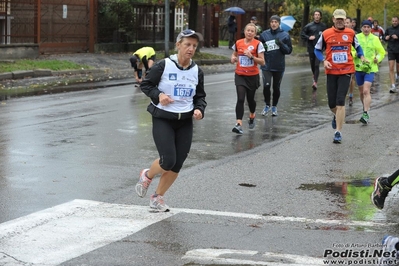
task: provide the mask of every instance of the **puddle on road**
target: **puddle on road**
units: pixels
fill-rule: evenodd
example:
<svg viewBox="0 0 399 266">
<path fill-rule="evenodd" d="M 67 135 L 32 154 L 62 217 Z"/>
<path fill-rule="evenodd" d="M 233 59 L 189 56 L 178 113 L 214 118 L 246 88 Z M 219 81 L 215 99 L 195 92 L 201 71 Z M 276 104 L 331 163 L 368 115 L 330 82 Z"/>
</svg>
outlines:
<svg viewBox="0 0 399 266">
<path fill-rule="evenodd" d="M 303 184 L 297 189 L 306 190 L 313 190 L 325 192 L 326 199 L 340 207 L 343 212 L 333 212 L 327 213 L 329 219 L 347 219 L 359 221 L 382 221 L 380 215 L 377 215 L 378 211 L 370 201 L 370 196 L 374 188 L 373 186 L 374 178 L 367 177 L 367 178 L 352 180 L 353 181 L 332 182 L 313 184 Z"/>
</svg>

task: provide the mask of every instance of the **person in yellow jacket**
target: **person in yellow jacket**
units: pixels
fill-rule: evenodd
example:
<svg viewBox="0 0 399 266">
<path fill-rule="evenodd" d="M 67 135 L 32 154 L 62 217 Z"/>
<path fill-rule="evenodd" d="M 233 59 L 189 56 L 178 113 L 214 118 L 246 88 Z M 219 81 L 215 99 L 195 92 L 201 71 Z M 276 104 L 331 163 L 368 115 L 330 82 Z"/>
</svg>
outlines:
<svg viewBox="0 0 399 266">
<path fill-rule="evenodd" d="M 156 54 L 155 50 L 151 47 L 142 47 L 133 53 L 132 57 L 130 57 L 130 61 L 131 65 L 134 69 L 135 80 L 140 84 L 142 82 L 143 78 L 143 74 L 142 69 L 144 65 L 145 71 L 146 71 L 150 68 L 151 68 L 154 63 L 156 58 Z"/>
<path fill-rule="evenodd" d="M 359 121 L 364 124 L 368 124 L 370 117 L 369 113 L 371 102 L 371 96 L 370 91 L 372 83 L 373 82 L 375 73 L 378 72 L 378 65 L 384 58 L 386 53 L 384 48 L 381 43 L 380 39 L 376 35 L 371 34 L 372 24 L 369 20 L 364 20 L 361 25 L 361 33 L 356 34 L 356 37 L 364 53 L 365 61 L 363 62 L 358 58 L 356 56 L 354 62 L 356 71 L 355 75 L 357 84 L 359 89 L 360 98 L 363 105 L 363 113 Z M 352 53 L 357 51 L 352 51 Z"/>
</svg>

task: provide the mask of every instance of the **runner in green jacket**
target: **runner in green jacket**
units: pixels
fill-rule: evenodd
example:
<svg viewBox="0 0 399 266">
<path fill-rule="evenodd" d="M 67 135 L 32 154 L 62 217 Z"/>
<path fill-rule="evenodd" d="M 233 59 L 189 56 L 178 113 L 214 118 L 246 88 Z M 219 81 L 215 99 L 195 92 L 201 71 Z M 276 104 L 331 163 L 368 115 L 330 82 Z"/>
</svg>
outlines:
<svg viewBox="0 0 399 266">
<path fill-rule="evenodd" d="M 363 50 L 365 59 L 366 59 L 364 64 L 359 58 L 355 57 L 354 64 L 355 62 L 356 71 L 355 75 L 357 84 L 359 89 L 360 98 L 362 102 L 363 106 L 363 112 L 362 116 L 359 121 L 367 125 L 370 118 L 369 112 L 371 103 L 371 98 L 370 91 L 372 83 L 373 82 L 375 73 L 378 72 L 378 64 L 382 61 L 385 56 L 385 50 L 381 43 L 380 39 L 376 36 L 371 33 L 372 23 L 368 20 L 362 21 L 361 28 L 362 32 L 356 35 L 359 43 Z"/>
</svg>

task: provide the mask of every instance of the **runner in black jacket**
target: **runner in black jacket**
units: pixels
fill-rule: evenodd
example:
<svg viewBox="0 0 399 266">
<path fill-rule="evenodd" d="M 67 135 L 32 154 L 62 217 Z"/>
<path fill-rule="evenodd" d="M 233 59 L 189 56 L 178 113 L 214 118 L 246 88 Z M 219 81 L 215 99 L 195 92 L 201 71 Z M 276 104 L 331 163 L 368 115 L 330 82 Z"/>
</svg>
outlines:
<svg viewBox="0 0 399 266">
<path fill-rule="evenodd" d="M 260 36 L 259 39 L 263 44 L 266 50 L 265 55 L 265 64 L 261 67 L 263 78 L 263 91 L 265 103 L 266 105 L 261 114 L 265 117 L 271 108 L 272 116 L 277 116 L 277 105 L 280 95 L 280 86 L 285 69 L 285 55 L 292 53 L 292 46 L 291 39 L 287 32 L 283 31 L 280 27 L 280 17 L 274 14 L 270 19 L 270 29 L 263 31 Z M 271 103 L 271 81 L 273 77 L 273 95 L 272 106 Z"/>
<path fill-rule="evenodd" d="M 312 88 L 317 91 L 317 83 L 319 75 L 319 66 L 320 62 L 317 58 L 314 53 L 314 47 L 322 32 L 326 29 L 326 25 L 321 21 L 322 16 L 322 12 L 318 10 L 314 10 L 313 15 L 314 21 L 309 23 L 302 29 L 301 36 L 302 39 L 307 42 L 307 49 L 309 57 L 311 68 L 313 75 L 313 83 Z"/>
<path fill-rule="evenodd" d="M 391 84 L 390 92 L 392 93 L 396 93 L 397 91 L 395 80 L 395 65 L 396 63 L 396 68 L 397 74 L 396 81 L 398 81 L 399 71 L 399 19 L 396 15 L 392 19 L 392 26 L 387 28 L 384 35 L 384 39 L 387 43 L 388 58 L 389 66 L 389 73 Z"/>
</svg>

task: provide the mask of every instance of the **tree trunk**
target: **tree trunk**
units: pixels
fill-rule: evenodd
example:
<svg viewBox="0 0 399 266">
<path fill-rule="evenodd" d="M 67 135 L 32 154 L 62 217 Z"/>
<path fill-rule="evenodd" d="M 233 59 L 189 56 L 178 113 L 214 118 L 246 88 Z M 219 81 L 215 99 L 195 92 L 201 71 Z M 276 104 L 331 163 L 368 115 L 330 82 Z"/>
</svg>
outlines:
<svg viewBox="0 0 399 266">
<path fill-rule="evenodd" d="M 198 28 L 198 15 L 197 17 L 198 11 L 198 1 L 196 0 L 190 0 L 189 12 L 189 16 L 188 23 L 189 29 L 191 29 L 197 32 L 201 32 Z M 200 52 L 200 46 L 202 45 L 198 45 L 196 51 L 196 52 Z"/>
<path fill-rule="evenodd" d="M 197 26 L 197 19 L 198 1 L 196 0 L 190 0 L 189 13 L 189 21 L 188 19 L 189 28 L 195 31 L 198 31 Z"/>
<path fill-rule="evenodd" d="M 305 0 L 304 3 L 303 17 L 301 27 L 302 30 L 309 22 L 310 10 L 310 5 L 308 0 Z M 307 45 L 306 41 L 301 38 L 300 37 L 299 44 L 300 42 L 301 46 L 305 46 Z"/>
<path fill-rule="evenodd" d="M 264 11 L 263 26 L 263 30 L 266 30 L 268 27 L 270 14 L 269 16 L 269 10 L 268 1 L 266 0 L 264 3 Z"/>
</svg>

